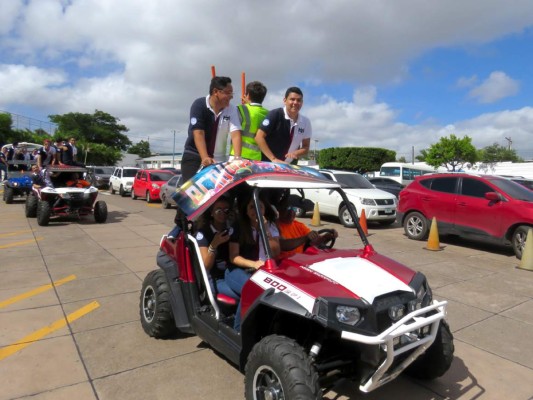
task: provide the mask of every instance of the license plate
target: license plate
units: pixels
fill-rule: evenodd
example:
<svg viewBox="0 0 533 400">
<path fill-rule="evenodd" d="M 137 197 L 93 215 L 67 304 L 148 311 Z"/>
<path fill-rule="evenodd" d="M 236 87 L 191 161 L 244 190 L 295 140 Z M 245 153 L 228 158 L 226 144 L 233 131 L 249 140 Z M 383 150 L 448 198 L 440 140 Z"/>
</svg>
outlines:
<svg viewBox="0 0 533 400">
<path fill-rule="evenodd" d="M 395 211 L 392 209 L 385 209 L 384 212 L 386 214 L 391 214 Z"/>
</svg>

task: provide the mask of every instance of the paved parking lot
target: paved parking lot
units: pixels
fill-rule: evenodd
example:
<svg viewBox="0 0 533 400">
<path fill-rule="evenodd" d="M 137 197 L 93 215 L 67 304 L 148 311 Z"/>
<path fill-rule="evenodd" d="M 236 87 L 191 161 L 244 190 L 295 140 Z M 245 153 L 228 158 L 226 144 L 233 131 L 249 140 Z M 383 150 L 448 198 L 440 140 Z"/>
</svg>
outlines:
<svg viewBox="0 0 533 400">
<path fill-rule="evenodd" d="M 238 370 L 194 336 L 157 340 L 145 335 L 139 323 L 138 304 L 142 279 L 155 265 L 155 256 L 161 235 L 170 229 L 174 211 L 116 196 L 101 196 L 109 203 L 109 221 L 101 226 L 91 221 L 54 223 L 47 227 L 39 227 L 35 221 L 24 218 L 23 203 L 8 205 L 0 203 L 0 399 L 99 399 L 103 400 L 172 399 L 243 399 L 243 377 Z M 370 240 L 376 250 L 426 274 L 437 298 L 449 300 L 448 320 L 455 337 L 456 357 L 451 369 L 445 376 L 430 383 L 402 378 L 368 395 L 359 394 L 350 382 L 342 382 L 324 395 L 328 399 L 416 399 L 508 399 L 525 400 L 533 398 L 533 272 L 517 269 L 518 262 L 509 250 L 440 239 L 443 251 L 433 252 L 422 249 L 426 243 L 408 240 L 400 227 L 384 228 L 369 226 Z M 334 227 L 341 232 L 336 247 L 344 248 L 359 244 L 352 231 L 341 227 L 332 220 L 322 221 L 323 227 Z"/>
</svg>

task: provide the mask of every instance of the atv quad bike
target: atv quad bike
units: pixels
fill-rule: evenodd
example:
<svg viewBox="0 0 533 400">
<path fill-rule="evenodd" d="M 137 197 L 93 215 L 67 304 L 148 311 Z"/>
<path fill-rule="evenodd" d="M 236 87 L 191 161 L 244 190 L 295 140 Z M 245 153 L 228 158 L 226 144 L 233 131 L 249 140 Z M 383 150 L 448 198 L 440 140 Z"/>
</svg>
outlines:
<svg viewBox="0 0 533 400">
<path fill-rule="evenodd" d="M 95 187 L 80 179 L 86 169 L 82 167 L 63 165 L 48 167 L 52 182 L 54 187 L 39 187 L 33 184 L 32 193 L 26 198 L 25 211 L 26 218 L 37 218 L 38 225 L 43 226 L 47 226 L 52 218 L 70 218 L 74 217 L 78 218 L 89 215 L 94 215 L 94 218 L 97 223 L 104 223 L 107 219 L 108 212 L 106 203 L 103 201 L 97 201 L 98 191 Z"/>
<path fill-rule="evenodd" d="M 376 252 L 368 241 L 360 225 L 354 207 L 349 208 L 363 247 L 351 249 L 318 248 L 310 247 L 302 253 L 282 259 L 273 259 L 262 219 L 259 226 L 268 258 L 243 287 L 241 299 L 242 330 L 238 333 L 232 328 L 237 301 L 212 291 L 194 233 L 194 222 L 217 198 L 238 185 L 250 185 L 253 189 L 255 208 L 259 210 L 259 191 L 263 188 L 316 188 L 339 191 L 346 204 L 350 204 L 338 183 L 327 180 L 313 169 L 283 164 L 238 160 L 206 167 L 182 186 L 174 197 L 183 215 L 179 224 L 180 232 L 175 238 L 163 237 L 157 259 L 158 269 L 150 272 L 144 280 L 140 297 L 140 315 L 142 326 L 147 334 L 156 338 L 168 337 L 178 331 L 197 335 L 236 365 L 245 375 L 245 399 L 320 399 L 322 390 L 341 378 L 353 379 L 362 392 L 369 392 L 396 378 L 403 371 L 418 378 L 433 379 L 445 373 L 452 363 L 454 348 L 452 335 L 445 319 L 447 302 L 433 300 L 431 290 L 424 275 Z"/>
<path fill-rule="evenodd" d="M 32 184 L 31 173 L 27 172 L 22 172 L 10 171 L 8 179 L 3 182 L 4 184 L 3 200 L 4 200 L 6 204 L 12 204 L 15 199 L 21 197 L 25 198 L 32 190 Z"/>
</svg>

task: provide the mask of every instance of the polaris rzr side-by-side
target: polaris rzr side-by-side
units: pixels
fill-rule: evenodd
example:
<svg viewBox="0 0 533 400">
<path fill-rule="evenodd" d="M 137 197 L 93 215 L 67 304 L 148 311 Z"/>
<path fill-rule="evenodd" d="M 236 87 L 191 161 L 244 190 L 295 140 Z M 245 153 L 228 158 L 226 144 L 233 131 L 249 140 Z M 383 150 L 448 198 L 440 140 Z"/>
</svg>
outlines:
<svg viewBox="0 0 533 400">
<path fill-rule="evenodd" d="M 158 339 L 177 333 L 195 334 L 244 372 L 245 399 L 319 399 L 323 391 L 338 379 L 347 378 L 354 381 L 362 392 L 369 392 L 396 378 L 402 372 L 423 379 L 434 379 L 444 374 L 452 364 L 454 350 L 453 337 L 445 319 L 447 302 L 434 300 L 426 276 L 374 251 L 358 221 L 357 213 L 338 183 L 327 180 L 314 169 L 283 164 L 242 160 L 208 166 L 181 186 L 174 197 L 182 215 L 176 237 L 163 237 L 157 259 L 158 269 L 151 271 L 143 281 L 140 299 L 140 315 L 142 326 L 147 334 Z M 245 184 L 253 193 L 253 200 L 258 216 L 260 207 L 259 193 L 265 189 L 316 189 L 338 191 L 350 212 L 362 244 L 362 248 L 344 249 L 308 247 L 304 252 L 284 258 L 273 259 L 267 238 L 265 222 L 259 220 L 261 240 L 268 258 L 245 284 L 239 300 L 215 292 L 209 282 L 209 273 L 205 267 L 195 235 L 195 221 L 220 197 L 238 189 Z M 238 301 L 240 300 L 241 331 L 237 332 L 232 328 Z"/>
<path fill-rule="evenodd" d="M 43 178 L 42 185 L 34 184 L 31 192 L 26 199 L 25 210 L 26 217 L 31 218 L 36 218 L 39 225 L 44 226 L 48 225 L 51 220 L 55 218 L 80 218 L 89 215 L 94 215 L 94 218 L 97 223 L 104 223 L 107 219 L 108 214 L 107 205 L 104 201 L 97 201 L 98 189 L 91 185 L 86 181 L 81 178 L 86 169 L 82 167 L 63 165 L 58 166 L 49 166 L 44 173 L 48 174 L 45 179 L 50 181 L 51 185 L 46 185 Z"/>
</svg>

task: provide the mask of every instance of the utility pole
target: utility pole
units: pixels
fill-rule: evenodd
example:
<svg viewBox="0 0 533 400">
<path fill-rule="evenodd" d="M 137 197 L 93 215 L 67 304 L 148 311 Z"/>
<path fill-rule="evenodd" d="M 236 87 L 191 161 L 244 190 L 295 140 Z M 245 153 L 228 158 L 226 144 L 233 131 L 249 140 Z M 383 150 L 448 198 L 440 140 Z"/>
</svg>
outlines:
<svg viewBox="0 0 533 400">
<path fill-rule="evenodd" d="M 508 150 L 510 151 L 511 149 L 512 141 L 511 137 L 505 137 L 505 140 L 509 141 L 508 142 Z"/>
<path fill-rule="evenodd" d="M 172 167 L 175 168 L 175 142 L 176 132 L 177 131 L 173 130 L 173 146 L 172 163 Z"/>
</svg>

